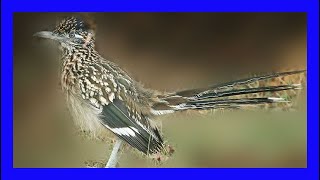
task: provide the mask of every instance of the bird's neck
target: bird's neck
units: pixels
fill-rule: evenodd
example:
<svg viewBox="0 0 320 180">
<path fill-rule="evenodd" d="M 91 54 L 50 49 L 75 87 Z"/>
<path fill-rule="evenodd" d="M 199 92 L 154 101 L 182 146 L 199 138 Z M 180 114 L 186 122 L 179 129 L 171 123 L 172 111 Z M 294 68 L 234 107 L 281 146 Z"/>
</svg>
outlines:
<svg viewBox="0 0 320 180">
<path fill-rule="evenodd" d="M 82 72 L 86 65 L 92 63 L 98 59 L 97 56 L 99 56 L 95 50 L 90 48 L 85 48 L 81 46 L 70 46 L 68 47 L 64 47 L 62 48 L 63 54 L 61 60 L 62 58 L 61 78 L 61 82 L 63 90 L 72 90 L 72 88 L 75 85 L 78 74 Z"/>
<path fill-rule="evenodd" d="M 62 51 L 63 55 L 63 56 L 70 55 L 80 52 L 86 52 L 91 53 L 89 52 L 94 52 L 96 53 L 95 49 L 93 47 L 89 47 L 81 45 L 67 46 L 60 45 L 60 50 Z"/>
</svg>

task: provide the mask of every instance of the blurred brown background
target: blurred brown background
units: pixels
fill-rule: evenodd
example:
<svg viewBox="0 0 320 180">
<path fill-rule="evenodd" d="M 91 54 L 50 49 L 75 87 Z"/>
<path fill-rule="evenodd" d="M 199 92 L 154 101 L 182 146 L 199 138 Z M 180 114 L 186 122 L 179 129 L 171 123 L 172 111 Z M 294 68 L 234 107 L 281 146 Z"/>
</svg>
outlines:
<svg viewBox="0 0 320 180">
<path fill-rule="evenodd" d="M 300 13 L 87 13 L 83 14 L 53 13 L 15 13 L 14 18 L 14 167 L 85 167 L 85 161 L 96 161 L 105 160 L 110 152 L 110 144 L 89 140 L 78 135 L 77 130 L 73 125 L 69 115 L 63 104 L 63 97 L 59 89 L 59 52 L 52 42 L 37 39 L 31 36 L 36 32 L 53 28 L 58 21 L 68 15 L 79 15 L 92 18 L 97 26 L 96 45 L 98 50 L 105 58 L 110 57 L 138 80 L 144 83 L 146 87 L 168 91 L 205 86 L 219 82 L 235 79 L 253 74 L 306 68 L 306 14 Z M 220 111 L 208 114 L 180 113 L 161 118 L 163 131 L 167 140 L 176 148 L 175 155 L 159 166 L 164 167 L 306 167 L 306 105 L 305 90 L 303 90 L 293 103 L 295 111 L 278 112 L 261 110 L 244 112 L 240 111 L 230 112 Z M 120 161 L 120 167 L 158 167 L 155 163 L 131 151 L 123 151 Z"/>
</svg>

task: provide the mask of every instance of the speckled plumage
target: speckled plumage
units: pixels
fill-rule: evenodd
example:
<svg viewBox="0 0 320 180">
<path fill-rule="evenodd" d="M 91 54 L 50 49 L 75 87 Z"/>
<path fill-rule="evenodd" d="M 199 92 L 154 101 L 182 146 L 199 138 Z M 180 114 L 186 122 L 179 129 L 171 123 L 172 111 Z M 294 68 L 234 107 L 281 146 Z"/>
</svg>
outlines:
<svg viewBox="0 0 320 180">
<path fill-rule="evenodd" d="M 146 142 L 141 142 L 141 144 L 145 143 L 150 140 L 157 141 L 155 145 L 158 150 L 162 144 L 162 140 L 155 126 L 151 126 L 152 122 L 148 119 L 149 115 L 146 113 L 148 108 L 146 98 L 140 98 L 138 92 L 143 90 L 138 83 L 131 79 L 126 73 L 113 63 L 102 58 L 93 48 L 73 47 L 75 48 L 68 49 L 63 57 L 64 63 L 62 70 L 62 86 L 64 90 L 68 95 L 70 104 L 73 104 L 75 100 L 70 100 L 70 98 L 77 98 L 84 102 L 91 104 L 84 107 L 91 109 L 94 109 L 99 117 L 94 121 L 103 122 L 103 125 L 116 134 L 122 135 L 128 133 L 128 136 L 132 136 L 138 131 L 138 127 L 142 127 L 141 131 L 149 136 L 143 138 Z M 124 108 L 123 113 L 131 118 L 133 122 L 127 123 L 119 127 L 115 124 L 108 123 L 103 116 L 105 116 L 104 112 L 111 107 L 110 103 L 117 105 L 117 108 Z M 82 128 L 87 129 L 89 126 L 89 130 L 93 133 L 102 128 L 98 126 L 102 124 L 93 121 L 90 117 L 82 123 Z M 146 149 L 149 149 L 151 153 L 150 147 L 144 146 L 140 148 L 147 153 Z M 153 92 L 149 91 L 144 93 L 152 96 Z M 121 131 L 120 127 L 125 128 L 123 133 Z M 70 110 L 75 110 L 73 106 Z M 150 141 L 146 145 L 150 146 Z M 74 119 L 80 119 L 79 117 Z"/>
</svg>

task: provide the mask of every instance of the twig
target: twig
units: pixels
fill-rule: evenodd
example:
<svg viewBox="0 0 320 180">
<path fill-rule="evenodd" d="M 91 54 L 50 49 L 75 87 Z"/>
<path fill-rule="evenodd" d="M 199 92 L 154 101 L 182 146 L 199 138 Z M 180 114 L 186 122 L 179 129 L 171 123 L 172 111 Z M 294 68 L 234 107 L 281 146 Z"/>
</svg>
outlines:
<svg viewBox="0 0 320 180">
<path fill-rule="evenodd" d="M 114 146 L 108 161 L 105 167 L 108 168 L 115 168 L 118 161 L 118 153 L 120 149 L 122 144 L 122 140 L 118 139 L 117 140 Z"/>
</svg>

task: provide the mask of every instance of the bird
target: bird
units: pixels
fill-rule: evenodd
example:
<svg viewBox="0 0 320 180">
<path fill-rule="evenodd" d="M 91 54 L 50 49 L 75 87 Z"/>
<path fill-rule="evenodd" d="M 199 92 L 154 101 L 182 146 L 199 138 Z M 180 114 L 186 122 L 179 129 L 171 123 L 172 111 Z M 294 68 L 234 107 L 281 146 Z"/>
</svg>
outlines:
<svg viewBox="0 0 320 180">
<path fill-rule="evenodd" d="M 106 167 L 116 167 L 118 152 L 124 142 L 146 155 L 150 155 L 166 151 L 162 134 L 154 121 L 156 117 L 177 112 L 189 110 L 196 111 L 216 109 L 240 109 L 247 106 L 255 106 L 263 104 L 267 104 L 287 102 L 289 100 L 279 97 L 271 97 L 239 98 L 239 95 L 301 89 L 301 84 L 291 84 L 271 86 L 253 87 L 241 86 L 256 82 L 266 80 L 277 77 L 286 76 L 305 72 L 305 70 L 300 70 L 285 72 L 272 73 L 265 75 L 257 76 L 214 85 L 202 88 L 183 90 L 172 92 L 162 92 L 144 87 L 143 84 L 134 79 L 123 69 L 109 59 L 103 57 L 95 48 L 95 32 L 91 25 L 80 17 L 71 16 L 65 18 L 57 24 L 55 28 L 50 31 L 41 31 L 34 34 L 34 36 L 52 40 L 57 43 L 62 52 L 61 85 L 66 98 L 66 102 L 74 120 L 77 125 L 93 134 L 108 130 L 112 132 L 117 138 L 116 144 L 114 146 Z"/>
</svg>

